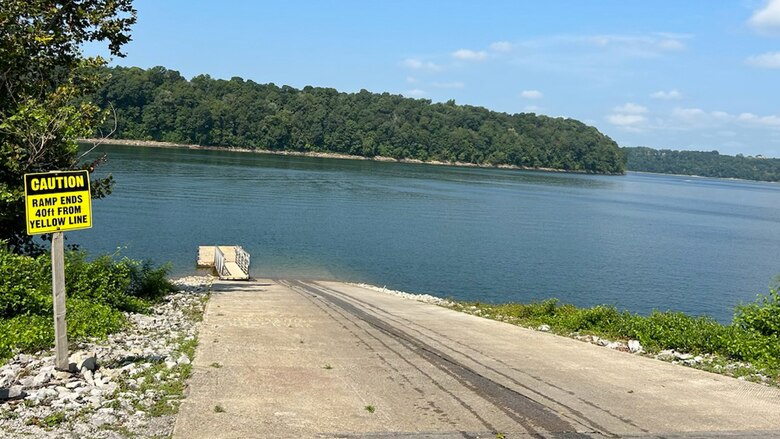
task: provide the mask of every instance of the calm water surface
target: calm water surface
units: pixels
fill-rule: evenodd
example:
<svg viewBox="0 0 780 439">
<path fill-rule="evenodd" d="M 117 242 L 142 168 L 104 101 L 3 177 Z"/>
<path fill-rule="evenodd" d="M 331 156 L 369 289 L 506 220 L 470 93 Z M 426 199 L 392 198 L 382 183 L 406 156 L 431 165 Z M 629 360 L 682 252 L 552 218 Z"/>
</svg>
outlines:
<svg viewBox="0 0 780 439">
<path fill-rule="evenodd" d="M 780 184 L 641 174 L 611 177 L 276 156 L 228 152 L 105 146 L 109 161 L 97 174 L 112 173 L 117 181 L 113 196 L 94 202 L 94 229 L 68 233 L 69 242 L 81 244 L 92 253 L 110 253 L 122 246 L 121 255 L 173 262 L 173 275 L 193 274 L 198 245 L 239 244 L 252 253 L 252 276 L 332 279 L 363 282 L 414 292 L 481 301 L 528 301 L 553 297 L 582 306 L 609 304 L 641 313 L 670 309 L 710 315 L 726 323 L 736 304 L 766 292 L 774 275 L 780 273 Z"/>
</svg>

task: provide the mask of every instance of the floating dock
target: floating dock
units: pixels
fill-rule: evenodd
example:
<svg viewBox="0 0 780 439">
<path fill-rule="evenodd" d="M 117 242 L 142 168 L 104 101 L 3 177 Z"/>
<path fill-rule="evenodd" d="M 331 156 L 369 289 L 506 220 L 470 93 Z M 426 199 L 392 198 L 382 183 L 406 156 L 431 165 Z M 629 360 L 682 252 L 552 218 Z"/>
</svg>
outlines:
<svg viewBox="0 0 780 439">
<path fill-rule="evenodd" d="M 197 264 L 198 267 L 214 267 L 218 276 L 222 280 L 249 280 L 249 275 L 250 255 L 241 246 L 199 246 Z"/>
</svg>

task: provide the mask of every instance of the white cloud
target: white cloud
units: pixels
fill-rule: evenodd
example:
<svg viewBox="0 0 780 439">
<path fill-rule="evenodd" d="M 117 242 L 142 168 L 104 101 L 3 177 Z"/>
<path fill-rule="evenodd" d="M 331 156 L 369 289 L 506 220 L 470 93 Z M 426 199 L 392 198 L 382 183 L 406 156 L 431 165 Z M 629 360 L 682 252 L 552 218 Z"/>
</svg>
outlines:
<svg viewBox="0 0 780 439">
<path fill-rule="evenodd" d="M 697 118 L 706 115 L 705 111 L 699 108 L 675 108 L 672 112 L 672 116 L 678 119 L 685 119 L 689 120 Z"/>
<path fill-rule="evenodd" d="M 637 36 L 631 35 L 600 35 L 569 38 L 563 38 L 576 42 L 578 41 L 590 45 L 605 49 L 618 50 L 630 55 L 639 56 L 657 56 L 665 52 L 672 52 L 684 50 L 686 46 L 683 40 L 691 37 L 686 35 L 656 34 L 654 35 Z"/>
<path fill-rule="evenodd" d="M 780 31 L 780 0 L 769 0 L 763 8 L 756 11 L 754 13 L 749 20 L 748 24 L 758 31 L 765 32 L 775 32 Z"/>
<path fill-rule="evenodd" d="M 433 87 L 447 89 L 461 89 L 465 87 L 465 84 L 462 82 L 454 81 L 452 82 L 436 82 L 432 83 Z"/>
<path fill-rule="evenodd" d="M 606 119 L 609 123 L 630 131 L 641 131 L 640 126 L 644 125 L 647 119 L 644 115 L 647 111 L 647 108 L 638 104 L 632 103 L 627 103 L 613 108 L 613 113 L 606 116 Z"/>
<path fill-rule="evenodd" d="M 625 127 L 631 127 L 646 121 L 646 119 L 644 116 L 637 114 L 612 114 L 607 116 L 607 121 L 614 125 Z"/>
<path fill-rule="evenodd" d="M 770 69 L 780 69 L 780 52 L 770 52 L 762 54 L 749 57 L 746 61 L 749 65 L 756 67 Z"/>
<path fill-rule="evenodd" d="M 460 60 L 469 61 L 482 61 L 486 59 L 488 55 L 486 51 L 475 51 L 467 49 L 458 49 L 450 55 L 455 58 Z"/>
<path fill-rule="evenodd" d="M 774 128 L 780 128 L 780 116 L 775 115 L 761 116 L 751 113 L 741 113 L 737 118 L 739 121 L 765 127 Z"/>
<path fill-rule="evenodd" d="M 686 48 L 685 44 L 679 40 L 675 39 L 665 39 L 658 42 L 657 41 L 657 45 L 658 49 L 665 51 L 680 51 Z"/>
<path fill-rule="evenodd" d="M 613 110 L 615 113 L 626 114 L 643 114 L 647 112 L 647 108 L 643 106 L 633 103 L 626 103 L 626 104 L 614 108 Z"/>
<path fill-rule="evenodd" d="M 656 91 L 649 96 L 654 99 L 667 100 L 674 100 L 679 99 L 683 96 L 681 94 L 678 90 L 675 89 L 667 91 L 660 90 L 662 91 Z"/>
<path fill-rule="evenodd" d="M 424 61 L 417 58 L 407 58 L 400 63 L 404 67 L 415 70 L 430 71 L 438 71 L 442 70 L 442 67 L 430 61 Z"/>
<path fill-rule="evenodd" d="M 711 114 L 714 117 L 718 119 L 727 119 L 731 117 L 727 112 L 719 111 L 712 111 Z"/>
<path fill-rule="evenodd" d="M 506 41 L 499 41 L 493 43 L 489 45 L 490 50 L 497 52 L 505 52 L 503 53 L 509 52 L 513 49 L 513 45 L 510 43 Z"/>
<path fill-rule="evenodd" d="M 710 129 L 728 132 L 737 132 L 741 128 L 768 128 L 774 131 L 780 131 L 780 115 L 769 115 L 763 116 L 748 112 L 733 114 L 721 111 L 706 111 L 700 108 L 674 108 L 666 118 L 658 119 L 658 128 L 674 130 Z"/>
<path fill-rule="evenodd" d="M 411 97 L 419 98 L 420 97 L 426 96 L 427 94 L 428 93 L 423 90 L 419 89 L 411 89 L 413 90 L 408 90 L 403 93 L 405 95 Z"/>
<path fill-rule="evenodd" d="M 527 99 L 539 99 L 543 98 L 543 93 L 538 90 L 525 90 L 521 92 L 521 97 Z"/>
</svg>

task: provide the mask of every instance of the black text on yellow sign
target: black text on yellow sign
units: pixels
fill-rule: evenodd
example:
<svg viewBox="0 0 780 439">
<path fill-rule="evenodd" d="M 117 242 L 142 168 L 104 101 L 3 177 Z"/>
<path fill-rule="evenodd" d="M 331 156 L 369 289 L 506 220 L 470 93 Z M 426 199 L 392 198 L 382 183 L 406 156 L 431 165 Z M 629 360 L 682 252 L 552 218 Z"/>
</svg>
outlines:
<svg viewBox="0 0 780 439">
<path fill-rule="evenodd" d="M 85 171 L 69 171 L 29 174 L 24 175 L 25 188 L 27 233 L 31 235 L 89 228 L 92 228 L 92 218 L 89 173 Z"/>
</svg>

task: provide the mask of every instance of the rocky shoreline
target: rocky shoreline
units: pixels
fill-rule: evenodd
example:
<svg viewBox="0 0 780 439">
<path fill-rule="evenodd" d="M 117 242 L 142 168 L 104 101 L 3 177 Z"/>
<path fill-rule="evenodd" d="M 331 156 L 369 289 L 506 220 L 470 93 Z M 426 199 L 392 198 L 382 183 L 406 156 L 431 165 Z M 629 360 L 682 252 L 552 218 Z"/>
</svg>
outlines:
<svg viewBox="0 0 780 439">
<path fill-rule="evenodd" d="M 17 355 L 0 368 L 0 437 L 81 438 L 168 437 L 172 432 L 178 407 L 184 396 L 184 381 L 191 372 L 191 362 L 197 342 L 197 323 L 201 320 L 210 289 L 212 277 L 183 277 L 173 281 L 180 290 L 167 296 L 147 314 L 127 313 L 128 328 L 103 340 L 91 340 L 71 347 L 71 372 L 55 371 L 53 351 Z"/>
<path fill-rule="evenodd" d="M 237 147 L 219 146 L 205 146 L 194 144 L 183 144 L 166 142 L 143 140 L 117 139 L 104 139 L 84 138 L 77 140 L 83 143 L 117 145 L 123 145 L 159 148 L 172 148 L 250 153 L 291 156 L 325 158 L 402 163 L 441 166 L 522 170 L 563 173 L 586 174 L 590 172 L 583 171 L 541 167 L 529 167 L 503 164 L 499 165 L 470 163 L 471 162 L 449 162 L 433 160 L 405 159 L 397 159 L 392 157 L 380 156 L 370 157 L 338 153 L 322 152 L 305 152 L 281 150 L 254 149 Z M 625 175 L 604 173 L 603 175 Z"/>
</svg>

